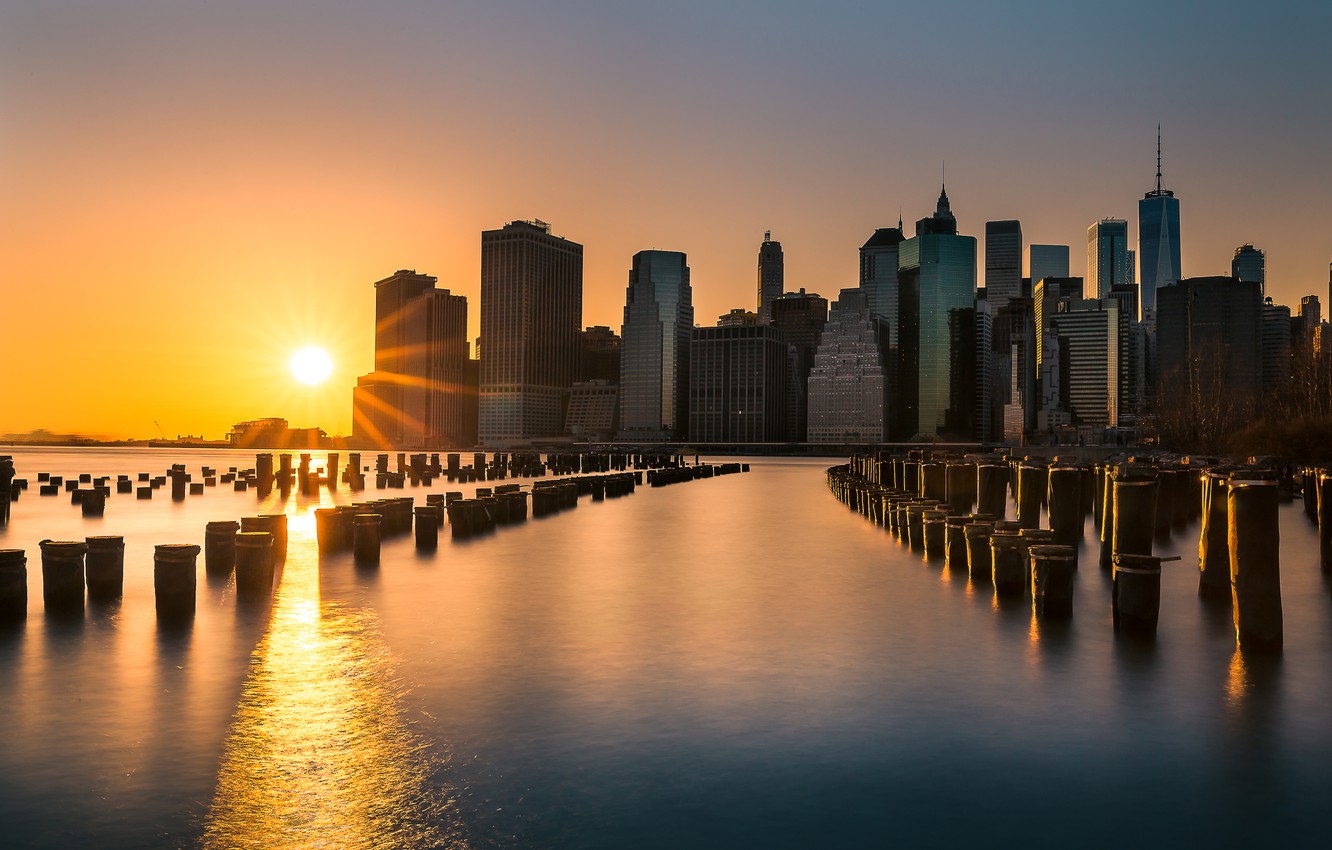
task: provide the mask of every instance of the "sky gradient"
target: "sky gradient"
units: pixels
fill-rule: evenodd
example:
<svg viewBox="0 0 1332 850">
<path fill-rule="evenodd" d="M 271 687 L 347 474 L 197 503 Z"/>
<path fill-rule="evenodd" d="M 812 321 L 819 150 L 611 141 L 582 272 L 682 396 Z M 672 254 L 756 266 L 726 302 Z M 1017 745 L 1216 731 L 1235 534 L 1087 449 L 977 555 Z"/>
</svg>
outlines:
<svg viewBox="0 0 1332 850">
<path fill-rule="evenodd" d="M 857 282 L 857 248 L 875 228 L 931 213 L 946 159 L 948 192 L 962 232 L 982 238 L 986 219 L 1021 218 L 1025 242 L 1070 244 L 1074 275 L 1084 270 L 1086 226 L 1099 217 L 1127 217 L 1135 244 L 1137 200 L 1153 185 L 1156 123 L 1163 124 L 1165 184 L 1180 198 L 1184 275 L 1227 274 L 1234 247 L 1249 241 L 1268 252 L 1268 294 L 1291 306 L 1311 292 L 1327 300 L 1332 241 L 1332 102 L 1325 45 L 1332 9 L 1315 3 L 1258 4 L 1019 4 L 480 2 L 0 2 L 0 308 L 8 360 L 0 434 L 42 428 L 119 436 L 223 435 L 234 422 L 268 415 L 348 434 L 351 385 L 373 366 L 373 282 L 402 267 L 438 276 L 440 286 L 468 296 L 473 339 L 479 326 L 479 232 L 518 218 L 540 218 L 585 247 L 584 324 L 620 325 L 631 254 L 652 247 L 688 252 L 698 323 L 754 303 L 757 248 L 766 229 L 785 245 L 787 285 L 828 295 Z M 302 345 L 326 346 L 336 362 L 331 381 L 313 390 L 292 380 L 285 362 Z"/>
</svg>

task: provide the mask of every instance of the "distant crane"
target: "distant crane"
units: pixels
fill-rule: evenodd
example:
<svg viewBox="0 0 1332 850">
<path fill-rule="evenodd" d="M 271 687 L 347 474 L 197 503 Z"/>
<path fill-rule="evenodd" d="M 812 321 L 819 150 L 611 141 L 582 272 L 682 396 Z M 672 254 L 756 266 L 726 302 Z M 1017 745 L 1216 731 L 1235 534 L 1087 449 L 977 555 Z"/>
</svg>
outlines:
<svg viewBox="0 0 1332 850">
<path fill-rule="evenodd" d="M 154 423 L 158 430 L 159 434 L 163 440 L 168 439 L 160 424 L 157 420 L 154 420 Z"/>
</svg>

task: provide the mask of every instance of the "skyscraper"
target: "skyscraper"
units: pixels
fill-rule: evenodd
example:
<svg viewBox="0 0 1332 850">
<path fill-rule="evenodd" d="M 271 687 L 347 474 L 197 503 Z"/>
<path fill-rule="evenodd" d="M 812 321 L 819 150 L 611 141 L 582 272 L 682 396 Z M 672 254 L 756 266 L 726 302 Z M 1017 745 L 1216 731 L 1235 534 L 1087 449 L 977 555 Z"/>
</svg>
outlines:
<svg viewBox="0 0 1332 850">
<path fill-rule="evenodd" d="M 620 427 L 623 438 L 635 440 L 667 440 L 684 436 L 687 428 L 690 339 L 694 321 L 689 271 L 686 255 L 682 252 L 649 250 L 634 255 L 627 288 L 622 331 L 622 353 L 620 383 Z"/>
<path fill-rule="evenodd" d="M 987 221 L 985 228 L 985 276 L 986 298 L 996 312 L 1006 306 L 1009 300 L 1022 296 L 1022 234 L 1020 222 L 1016 220 Z"/>
<path fill-rule="evenodd" d="M 583 245 L 551 234 L 549 224 L 539 221 L 512 221 L 500 229 L 481 233 L 481 331 L 483 342 L 480 382 L 480 439 L 487 446 L 527 442 L 562 434 L 567 393 L 578 375 L 582 318 Z"/>
<path fill-rule="evenodd" d="M 1099 427 L 1116 427 L 1118 423 L 1120 365 L 1118 361 L 1122 346 L 1122 325 L 1119 315 L 1119 302 L 1113 299 L 1088 299 L 1074 298 L 1051 318 L 1053 332 L 1059 338 L 1060 361 L 1060 388 L 1061 406 L 1070 413 L 1074 422 Z"/>
<path fill-rule="evenodd" d="M 1055 245 L 1033 244 L 1028 248 L 1028 264 L 1030 284 L 1032 288 L 1044 277 L 1066 278 L 1070 276 L 1069 265 L 1070 248 L 1066 245 Z"/>
<path fill-rule="evenodd" d="M 1232 262 L 1232 277 L 1245 282 L 1255 282 L 1259 284 L 1261 293 L 1265 293 L 1265 255 L 1263 251 L 1255 248 L 1252 244 L 1246 243 L 1236 249 Z"/>
<path fill-rule="evenodd" d="M 898 343 L 899 364 L 894 435 L 898 438 L 942 436 L 972 440 L 975 420 L 974 395 L 963 394 L 956 384 L 966 370 L 975 370 L 974 321 L 976 286 L 976 238 L 959 235 L 945 190 L 941 190 L 935 213 L 916 222 L 916 235 L 900 243 L 898 283 L 902 336 Z"/>
<path fill-rule="evenodd" d="M 1242 282 L 1228 276 L 1184 278 L 1177 285 L 1159 290 L 1157 311 L 1159 375 L 1162 399 L 1189 399 L 1199 393 L 1233 403 L 1256 397 L 1260 389 L 1262 373 L 1262 300 L 1257 282 Z"/>
<path fill-rule="evenodd" d="M 468 379 L 467 298 L 434 287 L 436 278 L 409 270 L 401 270 L 376 283 L 375 371 L 359 378 L 353 393 L 353 437 L 362 444 L 384 447 L 437 448 L 471 446 L 476 442 L 476 392 Z"/>
<path fill-rule="evenodd" d="M 867 295 L 863 289 L 843 289 L 833 305 L 818 348 L 808 382 L 808 441 L 818 443 L 881 442 L 889 437 L 890 387 L 888 382 L 889 332 L 887 322 L 871 310 Z"/>
<path fill-rule="evenodd" d="M 773 303 L 772 325 L 780 330 L 788 346 L 787 436 L 791 441 L 802 442 L 807 440 L 807 422 L 808 380 L 828 317 L 828 303 L 825 298 L 802 289 L 797 293 L 787 293 Z"/>
<path fill-rule="evenodd" d="M 1291 352 L 1292 354 L 1291 312 L 1289 307 L 1275 304 L 1269 296 L 1264 300 L 1262 323 L 1262 391 L 1265 396 L 1278 393 L 1290 383 L 1292 368 Z"/>
<path fill-rule="evenodd" d="M 779 442 L 786 440 L 787 347 L 779 329 L 765 325 L 693 328 L 689 359 L 689 440 L 702 443 L 746 443 Z"/>
<path fill-rule="evenodd" d="M 771 231 L 766 231 L 758 254 L 757 285 L 759 322 L 765 324 L 771 319 L 771 303 L 784 293 L 784 257 L 781 243 L 771 239 Z"/>
<path fill-rule="evenodd" d="M 896 344 L 899 332 L 898 321 L 898 247 L 904 238 L 900 220 L 897 228 L 877 228 L 860 249 L 860 288 L 865 291 L 871 311 L 888 322 L 892 343 Z"/>
<path fill-rule="evenodd" d="M 1157 294 L 1161 288 L 1176 284 L 1182 277 L 1180 255 L 1180 224 L 1179 203 L 1173 192 L 1162 187 L 1160 133 L 1158 125 L 1156 185 L 1154 189 L 1146 193 L 1139 203 L 1140 308 L 1144 317 L 1155 315 Z M 1105 293 L 1098 293 L 1098 297 L 1103 297 Z"/>
<path fill-rule="evenodd" d="M 1113 285 L 1128 285 L 1132 279 L 1129 260 L 1127 221 L 1118 219 L 1103 219 L 1092 224 L 1088 229 L 1087 252 L 1086 297 L 1100 299 L 1108 296 Z"/>
</svg>

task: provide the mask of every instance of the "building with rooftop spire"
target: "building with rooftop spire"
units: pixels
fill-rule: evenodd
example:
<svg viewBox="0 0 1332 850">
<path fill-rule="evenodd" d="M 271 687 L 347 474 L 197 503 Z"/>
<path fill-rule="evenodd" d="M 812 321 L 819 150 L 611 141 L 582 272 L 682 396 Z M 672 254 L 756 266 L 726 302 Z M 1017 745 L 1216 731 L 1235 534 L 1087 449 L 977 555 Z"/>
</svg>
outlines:
<svg viewBox="0 0 1332 850">
<path fill-rule="evenodd" d="M 758 258 L 757 281 L 758 322 L 765 325 L 771 320 L 771 303 L 781 297 L 784 291 L 784 255 L 780 242 L 772 240 L 770 231 L 766 231 L 760 249 Z"/>
<path fill-rule="evenodd" d="M 1156 294 L 1163 287 L 1176 285 L 1182 276 L 1180 255 L 1180 221 L 1179 202 L 1171 190 L 1163 188 L 1161 166 L 1161 138 L 1158 124 L 1156 183 L 1154 188 L 1139 201 L 1139 242 L 1138 259 L 1140 263 L 1139 283 L 1140 289 L 1139 302 L 1144 320 L 1151 321 L 1156 309 Z"/>
<path fill-rule="evenodd" d="M 976 286 L 976 238 L 958 235 L 958 227 L 946 191 L 942 187 L 934 215 L 916 221 L 916 235 L 900 243 L 898 275 L 901 337 L 898 341 L 898 380 L 893 407 L 894 439 L 935 436 L 970 441 L 980 433 L 974 381 L 967 383 L 977 370 L 975 308 Z"/>
</svg>

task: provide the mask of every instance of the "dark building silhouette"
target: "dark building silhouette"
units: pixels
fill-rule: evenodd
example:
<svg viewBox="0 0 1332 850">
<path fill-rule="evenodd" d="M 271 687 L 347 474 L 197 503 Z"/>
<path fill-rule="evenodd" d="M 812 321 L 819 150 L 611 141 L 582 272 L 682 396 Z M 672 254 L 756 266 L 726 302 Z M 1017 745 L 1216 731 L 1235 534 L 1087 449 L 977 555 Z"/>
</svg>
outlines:
<svg viewBox="0 0 1332 850">
<path fill-rule="evenodd" d="M 1000 310 L 1012 299 L 1022 296 L 1022 268 L 1023 244 L 1021 224 L 1016 220 L 987 221 L 985 228 L 985 279 L 986 299 L 996 311 Z"/>
<path fill-rule="evenodd" d="M 772 325 L 780 330 L 788 345 L 787 432 L 788 438 L 797 442 L 807 441 L 808 399 L 808 379 L 828 316 L 828 303 L 825 298 L 802 289 L 797 293 L 788 293 L 773 302 Z"/>
<path fill-rule="evenodd" d="M 1088 229 L 1087 298 L 1105 298 L 1113 285 L 1133 284 L 1132 253 L 1128 248 L 1128 222 L 1120 219 L 1103 219 L 1092 224 Z"/>
<path fill-rule="evenodd" d="M 1035 429 L 1038 394 L 1036 385 L 1037 351 L 1037 337 L 1035 329 L 1033 301 L 1030 295 L 1009 300 L 1007 304 L 994 312 L 991 335 L 993 355 L 992 374 L 994 403 L 999 412 L 999 422 L 994 435 L 1009 440 L 1018 440 L 1022 431 Z"/>
<path fill-rule="evenodd" d="M 787 440 L 786 426 L 787 346 L 780 330 L 769 325 L 699 328 L 693 330 L 689 360 L 689 441 L 703 443 L 746 443 L 779 442 Z"/>
<path fill-rule="evenodd" d="M 733 308 L 717 318 L 716 327 L 735 327 L 752 326 L 760 324 L 758 313 L 740 308 Z"/>
<path fill-rule="evenodd" d="M 784 293 L 784 256 L 781 243 L 771 239 L 771 231 L 764 233 L 764 240 L 760 247 L 758 258 L 757 279 L 758 308 L 757 312 L 760 323 L 766 323 L 770 320 L 772 303 Z"/>
<path fill-rule="evenodd" d="M 579 382 L 602 381 L 617 385 L 620 377 L 622 344 L 620 336 L 607 326 L 592 326 L 583 330 L 580 335 L 580 366 L 578 376 Z"/>
<path fill-rule="evenodd" d="M 1162 288 L 1157 294 L 1157 339 L 1162 399 L 1189 398 L 1202 394 L 1237 402 L 1256 397 L 1260 392 L 1262 373 L 1262 298 L 1258 282 L 1244 282 L 1228 276 L 1185 278 L 1175 286 Z"/>
<path fill-rule="evenodd" d="M 690 341 L 694 320 L 689 270 L 686 255 L 680 252 L 649 250 L 634 255 L 627 288 L 622 331 L 622 350 L 619 394 L 621 437 L 628 440 L 659 441 L 683 437 L 687 429 Z"/>
<path fill-rule="evenodd" d="M 1272 395 L 1285 389 L 1290 382 L 1292 371 L 1292 331 L 1291 312 L 1289 307 L 1275 304 L 1268 296 L 1264 299 L 1262 319 L 1262 388 L 1264 395 Z"/>
<path fill-rule="evenodd" d="M 549 224 L 539 221 L 512 221 L 499 230 L 483 231 L 481 241 L 481 335 L 484 342 L 480 375 L 480 441 L 487 446 L 519 444 L 563 434 L 566 402 L 580 367 L 580 331 L 582 324 L 583 245 L 551 234 Z"/>
<path fill-rule="evenodd" d="M 1031 244 L 1028 249 L 1028 275 L 1024 295 L 1030 296 L 1032 287 L 1040 280 L 1046 277 L 1066 278 L 1070 276 L 1069 264 L 1070 248 L 1066 245 Z"/>
</svg>

